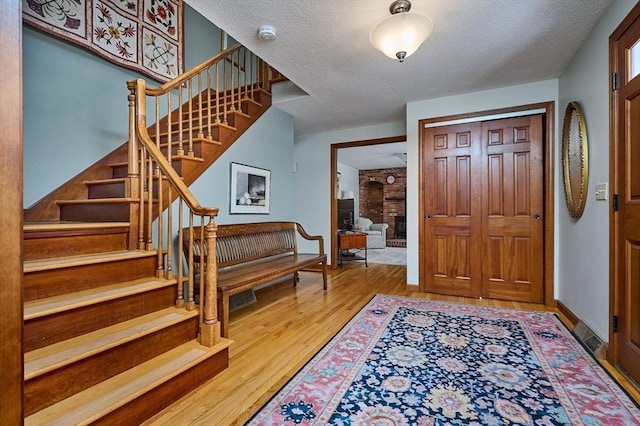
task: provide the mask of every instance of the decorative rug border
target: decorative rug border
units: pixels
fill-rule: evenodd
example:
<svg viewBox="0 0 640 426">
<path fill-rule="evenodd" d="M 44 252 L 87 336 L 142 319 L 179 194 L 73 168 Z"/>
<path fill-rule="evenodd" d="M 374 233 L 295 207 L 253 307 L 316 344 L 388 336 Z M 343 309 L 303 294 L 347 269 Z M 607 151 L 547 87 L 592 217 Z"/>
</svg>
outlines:
<svg viewBox="0 0 640 426">
<path fill-rule="evenodd" d="M 605 372 L 610 379 L 616 384 L 621 391 L 625 393 L 632 403 L 634 403 L 637 408 L 640 409 L 640 401 L 636 401 L 634 397 L 626 388 L 622 386 L 612 373 L 601 364 L 596 356 L 589 349 L 584 342 L 580 340 L 576 334 L 563 322 L 559 320 L 565 327 L 567 331 L 571 334 L 574 340 L 580 345 L 582 349 L 593 361 L 601 370 Z"/>
</svg>

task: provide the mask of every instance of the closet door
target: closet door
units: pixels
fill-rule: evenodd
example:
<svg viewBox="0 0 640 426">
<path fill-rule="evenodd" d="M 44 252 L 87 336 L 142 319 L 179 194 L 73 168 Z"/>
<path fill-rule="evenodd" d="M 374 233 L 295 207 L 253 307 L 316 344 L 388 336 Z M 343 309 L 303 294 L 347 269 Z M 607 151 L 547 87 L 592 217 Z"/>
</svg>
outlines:
<svg viewBox="0 0 640 426">
<path fill-rule="evenodd" d="M 536 115 L 481 122 L 426 128 L 423 133 L 424 192 L 423 196 L 425 213 L 422 255 L 424 274 L 423 289 L 428 292 L 474 297 L 483 297 L 532 302 L 543 302 L 543 205 L 542 116 Z"/>
<path fill-rule="evenodd" d="M 482 124 L 482 238 L 483 242 L 482 255 L 482 293 L 483 297 L 531 302 L 543 302 L 542 274 L 543 270 L 543 204 L 542 117 L 537 115 L 489 121 Z"/>
<path fill-rule="evenodd" d="M 425 211 L 423 265 L 425 272 L 424 291 L 467 296 L 481 296 L 481 260 L 479 255 L 482 246 L 481 235 L 481 206 L 479 202 L 481 178 L 481 143 L 479 122 L 430 128 L 425 129 L 423 133 L 425 177 L 424 193 Z"/>
</svg>

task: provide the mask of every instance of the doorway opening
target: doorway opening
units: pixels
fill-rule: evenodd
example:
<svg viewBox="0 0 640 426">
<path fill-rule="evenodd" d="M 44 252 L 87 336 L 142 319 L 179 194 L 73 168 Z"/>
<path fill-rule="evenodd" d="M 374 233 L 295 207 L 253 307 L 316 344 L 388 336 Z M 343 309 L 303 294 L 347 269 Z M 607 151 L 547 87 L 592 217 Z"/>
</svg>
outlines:
<svg viewBox="0 0 640 426">
<path fill-rule="evenodd" d="M 372 225 L 368 230 L 367 240 L 368 254 L 374 256 L 387 246 L 387 238 L 393 237 L 395 222 L 384 214 L 391 215 L 384 207 L 391 202 L 395 203 L 399 200 L 388 200 L 388 190 L 402 187 L 402 200 L 404 200 L 404 188 L 406 184 L 406 151 L 404 147 L 406 135 L 385 138 L 336 143 L 331 145 L 331 174 L 332 178 L 331 201 L 331 222 L 332 238 L 330 258 L 333 269 L 338 265 L 338 232 L 341 228 L 339 223 L 338 212 L 339 199 L 354 199 L 354 227 L 357 232 L 370 221 Z M 395 173 L 390 171 L 402 170 L 402 179 L 396 179 Z M 358 150 L 364 149 L 365 156 Z M 359 152 L 355 155 L 351 155 L 355 150 Z M 406 254 L 402 260 L 406 263 Z M 366 157 L 368 162 L 361 162 Z"/>
</svg>

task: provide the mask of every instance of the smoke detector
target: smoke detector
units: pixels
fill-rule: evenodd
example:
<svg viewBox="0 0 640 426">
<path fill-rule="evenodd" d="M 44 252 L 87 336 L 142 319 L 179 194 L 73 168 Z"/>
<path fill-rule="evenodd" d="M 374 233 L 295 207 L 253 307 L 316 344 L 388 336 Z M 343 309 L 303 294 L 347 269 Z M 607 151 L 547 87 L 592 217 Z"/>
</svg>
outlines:
<svg viewBox="0 0 640 426">
<path fill-rule="evenodd" d="M 267 25 L 263 25 L 259 27 L 258 32 L 258 37 L 262 40 L 271 41 L 275 40 L 276 36 L 276 30 L 273 26 Z"/>
</svg>

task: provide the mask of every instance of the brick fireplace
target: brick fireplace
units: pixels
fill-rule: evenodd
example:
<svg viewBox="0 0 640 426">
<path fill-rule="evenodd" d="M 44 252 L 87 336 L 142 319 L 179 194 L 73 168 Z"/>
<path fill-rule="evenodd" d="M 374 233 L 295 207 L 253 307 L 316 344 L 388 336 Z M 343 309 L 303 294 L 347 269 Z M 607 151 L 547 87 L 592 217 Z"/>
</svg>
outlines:
<svg viewBox="0 0 640 426">
<path fill-rule="evenodd" d="M 359 211 L 361 217 L 368 217 L 376 222 L 375 218 L 389 225 L 387 232 L 387 241 L 395 239 L 406 239 L 406 168 L 394 168 L 363 170 L 359 170 Z"/>
</svg>

